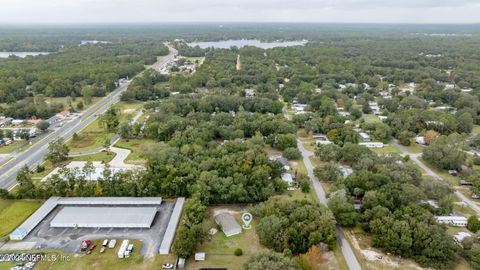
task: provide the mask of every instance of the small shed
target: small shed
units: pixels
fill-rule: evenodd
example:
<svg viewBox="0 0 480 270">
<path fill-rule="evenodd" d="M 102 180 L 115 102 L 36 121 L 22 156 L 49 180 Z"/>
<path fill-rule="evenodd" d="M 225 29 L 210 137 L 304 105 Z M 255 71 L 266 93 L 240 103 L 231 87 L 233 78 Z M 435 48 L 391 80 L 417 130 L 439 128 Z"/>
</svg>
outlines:
<svg viewBox="0 0 480 270">
<path fill-rule="evenodd" d="M 463 240 L 467 238 L 472 236 L 473 235 L 467 232 L 460 232 L 458 233 L 457 234 L 453 236 L 454 240 L 457 244 L 462 245 Z"/>
<path fill-rule="evenodd" d="M 179 258 L 177 264 L 178 269 L 185 269 L 185 259 L 183 258 Z"/>
<path fill-rule="evenodd" d="M 225 234 L 228 237 L 239 234 L 243 231 L 242 230 L 240 224 L 236 221 L 234 217 L 228 213 L 221 213 L 215 216 L 215 222 L 220 226 L 222 230 Z"/>
<path fill-rule="evenodd" d="M 206 256 L 205 252 L 197 252 L 199 253 L 195 253 L 195 261 L 204 261 L 206 257 Z"/>
<path fill-rule="evenodd" d="M 283 173 L 281 176 L 282 180 L 287 183 L 289 187 L 293 186 L 294 184 L 293 175 L 290 173 Z"/>
<path fill-rule="evenodd" d="M 416 143 L 421 145 L 425 145 L 425 137 L 423 136 L 417 136 L 415 139 Z"/>
</svg>

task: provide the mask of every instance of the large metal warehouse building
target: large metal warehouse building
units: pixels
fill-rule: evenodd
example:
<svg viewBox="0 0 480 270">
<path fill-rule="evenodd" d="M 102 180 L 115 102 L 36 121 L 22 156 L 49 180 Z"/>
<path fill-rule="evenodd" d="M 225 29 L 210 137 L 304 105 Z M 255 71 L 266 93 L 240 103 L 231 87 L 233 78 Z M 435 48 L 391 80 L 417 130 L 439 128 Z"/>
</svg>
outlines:
<svg viewBox="0 0 480 270">
<path fill-rule="evenodd" d="M 157 212 L 157 207 L 63 207 L 50 223 L 50 227 L 91 228 L 150 228 Z"/>
<path fill-rule="evenodd" d="M 151 225 L 156 213 L 156 206 L 160 205 L 163 200 L 159 197 L 78 197 L 65 198 L 59 197 L 52 197 L 44 203 L 44 204 L 13 232 L 9 236 L 11 240 L 22 240 L 44 219 L 58 206 L 65 206 L 51 223 L 64 227 L 79 227 L 79 223 L 86 226 L 99 225 L 117 225 L 111 228 L 131 228 L 118 226 L 142 226 Z M 124 212 L 117 210 L 113 210 L 107 214 L 108 211 L 117 208 L 122 208 Z M 83 208 L 98 209 L 96 210 L 79 210 Z M 109 210 L 104 210 L 108 205 Z M 75 210 L 68 208 L 78 208 Z M 128 211 L 124 209 L 129 207 Z M 137 228 L 145 228 L 143 227 L 134 227 Z M 78 216 L 71 216 L 75 214 Z"/>
</svg>

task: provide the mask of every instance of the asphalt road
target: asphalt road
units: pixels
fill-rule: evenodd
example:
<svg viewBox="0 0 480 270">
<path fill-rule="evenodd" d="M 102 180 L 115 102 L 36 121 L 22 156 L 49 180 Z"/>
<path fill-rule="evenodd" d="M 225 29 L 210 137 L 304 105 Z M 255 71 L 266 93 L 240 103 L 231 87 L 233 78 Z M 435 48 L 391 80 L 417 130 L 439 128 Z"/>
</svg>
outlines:
<svg viewBox="0 0 480 270">
<path fill-rule="evenodd" d="M 440 181 L 444 181 L 443 178 L 433 171 L 420 160 L 419 161 L 419 156 L 420 158 L 422 154 L 418 153 L 411 153 L 396 141 L 391 142 L 405 155 L 409 155 L 411 160 L 412 160 L 430 176 L 435 179 Z M 458 191 L 454 191 L 454 193 L 457 197 L 461 201 L 467 205 L 471 208 L 478 214 L 480 214 L 480 208 L 476 203 L 460 192 Z"/>
<path fill-rule="evenodd" d="M 75 133 L 77 133 L 94 121 L 98 116 L 106 111 L 111 106 L 119 101 L 122 93 L 127 89 L 130 82 L 126 82 L 110 93 L 100 101 L 93 105 L 82 113 L 80 116 L 66 123 L 61 127 L 50 134 L 23 152 L 19 153 L 8 162 L 3 165 L 0 169 L 0 188 L 11 190 L 16 184 L 16 175 L 19 169 L 26 165 L 30 168 L 33 168 L 43 162 L 48 152 L 48 144 L 60 137 L 66 140 L 70 138 Z M 177 51 L 169 46 L 170 53 L 155 64 L 155 68 L 163 66 L 173 61 Z"/>
<path fill-rule="evenodd" d="M 307 170 L 308 175 L 311 180 L 315 192 L 320 202 L 324 205 L 328 207 L 327 204 L 328 201 L 326 197 L 325 192 L 319 181 L 313 172 L 313 166 L 309 158 L 311 156 L 313 156 L 313 152 L 309 151 L 305 149 L 301 141 L 297 140 L 298 149 L 301 151 L 303 159 L 304 164 Z M 347 264 L 350 270 L 361 270 L 361 267 L 357 260 L 353 251 L 349 243 L 345 237 L 343 232 L 340 227 L 337 226 L 336 230 L 337 232 L 337 241 L 340 248 Z"/>
</svg>

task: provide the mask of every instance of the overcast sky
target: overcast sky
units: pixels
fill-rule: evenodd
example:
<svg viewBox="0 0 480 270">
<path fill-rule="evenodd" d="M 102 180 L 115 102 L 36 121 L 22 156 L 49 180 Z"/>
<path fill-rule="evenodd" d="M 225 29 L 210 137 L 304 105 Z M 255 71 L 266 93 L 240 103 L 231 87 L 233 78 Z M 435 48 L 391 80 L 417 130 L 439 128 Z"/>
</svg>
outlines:
<svg viewBox="0 0 480 270">
<path fill-rule="evenodd" d="M 0 0 L 0 23 L 25 23 L 31 22 L 54 23 L 130 22 L 359 22 L 422 23 L 480 23 L 480 0 Z"/>
</svg>

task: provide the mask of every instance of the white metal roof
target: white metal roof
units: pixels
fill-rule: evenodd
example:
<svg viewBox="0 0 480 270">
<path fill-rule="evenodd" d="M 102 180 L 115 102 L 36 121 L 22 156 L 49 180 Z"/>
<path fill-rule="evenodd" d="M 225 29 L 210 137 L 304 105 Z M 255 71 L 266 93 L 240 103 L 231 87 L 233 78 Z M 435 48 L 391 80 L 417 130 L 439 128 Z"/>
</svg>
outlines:
<svg viewBox="0 0 480 270">
<path fill-rule="evenodd" d="M 49 225 L 52 227 L 57 227 L 102 228 L 150 228 L 157 211 L 157 207 L 63 207 L 52 220 Z"/>
<path fill-rule="evenodd" d="M 221 226 L 222 230 L 225 234 L 227 237 L 241 233 L 242 230 L 239 224 L 231 214 L 227 213 L 221 213 L 215 216 L 215 222 Z"/>
<path fill-rule="evenodd" d="M 437 221 L 454 221 L 463 222 L 467 222 L 467 218 L 462 216 L 437 216 Z"/>
<path fill-rule="evenodd" d="M 10 234 L 10 239 L 21 240 L 27 235 L 57 206 L 59 197 L 52 197 L 49 199 L 16 229 Z"/>
<path fill-rule="evenodd" d="M 16 229 L 10 234 L 10 239 L 21 240 L 29 234 L 49 213 L 59 205 L 160 205 L 162 201 L 161 197 L 72 197 L 68 198 L 56 197 L 51 197 Z"/>
<path fill-rule="evenodd" d="M 169 254 L 169 251 L 174 239 L 175 233 L 181 214 L 185 200 L 185 198 L 183 197 L 179 197 L 176 201 L 175 205 L 166 230 L 159 249 L 159 253 L 164 255 Z"/>
<path fill-rule="evenodd" d="M 58 204 L 67 205 L 160 205 L 162 201 L 162 197 L 65 197 L 59 199 Z"/>
</svg>

